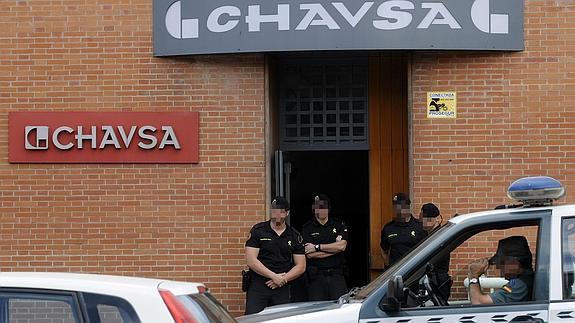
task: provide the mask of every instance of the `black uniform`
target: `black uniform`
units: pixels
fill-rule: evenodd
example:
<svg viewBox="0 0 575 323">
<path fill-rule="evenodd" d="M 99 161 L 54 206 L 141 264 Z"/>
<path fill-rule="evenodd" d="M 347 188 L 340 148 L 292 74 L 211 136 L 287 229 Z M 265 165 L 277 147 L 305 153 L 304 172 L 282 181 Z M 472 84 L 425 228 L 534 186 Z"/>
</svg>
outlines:
<svg viewBox="0 0 575 323">
<path fill-rule="evenodd" d="M 446 301 L 449 299 L 453 282 L 452 278 L 449 274 L 450 258 L 450 254 L 448 254 L 440 259 L 434 264 L 434 269 L 430 277 L 438 287 L 441 294 Z M 429 234 L 434 234 L 432 233 L 440 227 L 438 227 Z"/>
<path fill-rule="evenodd" d="M 310 301 L 321 300 L 335 300 L 347 292 L 347 288 L 344 273 L 345 258 L 344 253 L 340 252 L 331 256 L 324 258 L 308 258 L 306 269 L 309 284 L 308 288 L 309 298 Z M 315 245 L 327 244 L 335 242 L 337 237 L 341 236 L 343 240 L 348 240 L 348 234 L 346 225 L 340 221 L 328 217 L 328 221 L 323 225 L 319 223 L 316 219 L 311 220 L 303 225 L 302 232 L 304 243 L 311 243 Z"/>
<path fill-rule="evenodd" d="M 438 288 L 441 295 L 446 301 L 449 299 L 451 291 L 451 287 L 453 283 L 451 276 L 449 274 L 450 254 L 447 255 L 438 260 L 434 265 L 434 269 L 430 276 L 434 283 Z"/>
<path fill-rule="evenodd" d="M 259 248 L 258 259 L 262 264 L 275 273 L 287 273 L 294 267 L 293 254 L 304 255 L 305 251 L 302 242 L 302 237 L 298 231 L 287 225 L 283 233 L 278 236 L 271 226 L 270 221 L 255 224 L 250 231 L 250 238 L 246 241 L 245 247 Z M 276 305 L 290 302 L 290 287 L 288 283 L 282 287 L 274 289 L 270 288 L 264 283 L 270 279 L 251 271 L 251 283 L 248 289 L 246 299 L 246 314 L 250 314 L 259 312 L 268 306 Z"/>
<path fill-rule="evenodd" d="M 399 260 L 427 235 L 426 231 L 423 228 L 422 224 L 414 218 L 413 217 L 407 222 L 400 222 L 394 221 L 390 222 L 383 227 L 381 234 L 381 239 L 380 246 L 385 251 L 390 250 L 389 257 L 389 265 L 391 265 Z"/>
</svg>

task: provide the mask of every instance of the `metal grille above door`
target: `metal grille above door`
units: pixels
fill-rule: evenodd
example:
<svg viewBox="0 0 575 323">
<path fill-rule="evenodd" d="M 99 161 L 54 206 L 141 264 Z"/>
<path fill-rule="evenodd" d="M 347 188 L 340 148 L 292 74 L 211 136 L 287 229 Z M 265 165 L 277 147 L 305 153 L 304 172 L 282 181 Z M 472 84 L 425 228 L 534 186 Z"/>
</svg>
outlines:
<svg viewBox="0 0 575 323">
<path fill-rule="evenodd" d="M 279 72 L 280 88 L 279 130 L 280 149 L 288 151 L 321 150 L 368 150 L 368 64 L 361 59 L 353 62 L 340 61 L 327 63 L 288 63 L 280 64 Z"/>
</svg>

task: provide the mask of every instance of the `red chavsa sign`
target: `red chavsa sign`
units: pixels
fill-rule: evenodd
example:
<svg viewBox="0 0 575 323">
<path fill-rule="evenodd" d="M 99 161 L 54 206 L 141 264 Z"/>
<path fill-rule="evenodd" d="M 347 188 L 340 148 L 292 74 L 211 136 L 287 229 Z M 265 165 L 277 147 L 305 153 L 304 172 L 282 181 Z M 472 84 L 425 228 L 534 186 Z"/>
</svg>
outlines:
<svg viewBox="0 0 575 323">
<path fill-rule="evenodd" d="M 195 112 L 169 112 L 165 113 L 147 112 L 9 112 L 9 162 L 14 163 L 199 163 L 199 114 Z"/>
</svg>

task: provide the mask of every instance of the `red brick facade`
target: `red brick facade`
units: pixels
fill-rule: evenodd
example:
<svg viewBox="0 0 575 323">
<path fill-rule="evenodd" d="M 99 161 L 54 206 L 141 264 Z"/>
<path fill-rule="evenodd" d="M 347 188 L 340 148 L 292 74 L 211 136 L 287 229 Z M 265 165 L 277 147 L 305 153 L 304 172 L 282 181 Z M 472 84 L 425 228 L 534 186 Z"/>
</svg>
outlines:
<svg viewBox="0 0 575 323">
<path fill-rule="evenodd" d="M 568 1 L 525 1 L 525 52 L 414 53 L 412 64 L 412 170 L 412 186 L 415 203 L 434 201 L 440 205 L 444 214 L 463 213 L 512 202 L 506 197 L 506 189 L 513 180 L 523 176 L 549 175 L 559 179 L 567 188 L 567 197 L 562 201 L 575 202 L 568 188 L 575 187 L 574 169 L 575 157 L 575 111 L 571 106 L 575 98 L 575 35 L 575 3 Z M 426 119 L 426 91 L 457 91 L 458 99 L 457 120 Z"/>
<path fill-rule="evenodd" d="M 243 243 L 252 224 L 265 218 L 266 177 L 265 88 L 264 55 L 235 55 L 153 58 L 151 26 L 152 0 L 97 0 L 93 1 L 43 0 L 4 0 L 0 2 L 0 216 L 0 270 L 66 271 L 123 274 L 205 282 L 234 314 L 242 312 L 244 295 L 240 290 L 239 273 L 244 264 Z M 507 201 L 504 191 L 511 180 L 528 175 L 551 175 L 564 182 L 567 187 L 575 187 L 575 110 L 571 106 L 575 100 L 575 3 L 571 1 L 525 1 L 525 52 L 417 52 L 412 54 L 411 79 L 411 186 L 415 206 L 431 200 L 439 205 L 445 215 L 489 208 Z M 193 165 L 42 165 L 8 164 L 7 159 L 7 115 L 11 111 L 200 111 L 200 163 Z M 458 117 L 454 120 L 425 119 L 426 91 L 456 91 L 458 95 Z M 565 201 L 575 201 L 569 192 Z"/>
</svg>

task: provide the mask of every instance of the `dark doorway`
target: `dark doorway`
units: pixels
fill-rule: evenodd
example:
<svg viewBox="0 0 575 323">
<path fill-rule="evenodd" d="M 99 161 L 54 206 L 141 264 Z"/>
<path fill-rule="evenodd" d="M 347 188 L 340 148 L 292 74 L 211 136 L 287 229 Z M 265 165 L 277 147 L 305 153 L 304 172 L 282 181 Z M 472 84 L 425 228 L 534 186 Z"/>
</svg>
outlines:
<svg viewBox="0 0 575 323">
<path fill-rule="evenodd" d="M 345 252 L 349 273 L 347 280 L 349 288 L 356 286 L 363 286 L 369 282 L 369 250 L 370 245 L 369 220 L 369 196 L 368 151 L 362 150 L 354 151 L 315 151 L 289 152 L 288 160 L 291 164 L 290 187 L 291 213 L 290 220 L 292 225 L 299 231 L 305 222 L 313 218 L 311 206 L 314 196 L 320 193 L 327 194 L 331 200 L 332 206 L 330 217 L 336 217 L 343 220 L 348 228 L 349 239 L 347 248 Z"/>
</svg>

